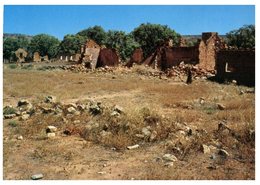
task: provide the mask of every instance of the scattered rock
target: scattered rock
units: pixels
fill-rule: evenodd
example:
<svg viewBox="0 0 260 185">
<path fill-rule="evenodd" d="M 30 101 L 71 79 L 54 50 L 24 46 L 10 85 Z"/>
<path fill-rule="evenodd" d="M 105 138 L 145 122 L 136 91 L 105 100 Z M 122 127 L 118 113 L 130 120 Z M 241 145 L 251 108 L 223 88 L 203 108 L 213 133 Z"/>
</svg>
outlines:
<svg viewBox="0 0 260 185">
<path fill-rule="evenodd" d="M 47 137 L 50 138 L 52 138 L 56 136 L 56 134 L 54 133 L 47 133 Z"/>
<path fill-rule="evenodd" d="M 209 154 L 211 151 L 209 146 L 203 144 L 202 146 L 202 150 L 204 154 Z"/>
<path fill-rule="evenodd" d="M 77 109 L 77 105 L 74 103 L 70 103 L 69 102 L 68 107 L 72 107 L 76 109 Z"/>
<path fill-rule="evenodd" d="M 23 121 L 29 119 L 30 115 L 29 114 L 25 114 L 21 116 L 20 119 L 21 120 Z"/>
<path fill-rule="evenodd" d="M 216 170 L 217 168 L 217 166 L 213 164 L 210 165 L 206 167 L 210 170 Z"/>
<path fill-rule="evenodd" d="M 46 133 L 53 133 L 57 131 L 57 127 L 53 126 L 48 126 L 46 129 Z"/>
<path fill-rule="evenodd" d="M 43 174 L 34 174 L 36 175 L 32 175 L 31 178 L 33 180 L 38 180 L 43 178 Z"/>
<path fill-rule="evenodd" d="M 253 89 L 247 89 L 246 88 L 245 93 L 255 93 L 255 90 Z"/>
<path fill-rule="evenodd" d="M 73 114 L 76 115 L 80 115 L 81 114 L 80 111 L 77 111 Z"/>
<path fill-rule="evenodd" d="M 22 137 L 21 135 L 17 137 L 17 140 L 23 140 L 23 135 Z"/>
<path fill-rule="evenodd" d="M 129 150 L 135 149 L 140 147 L 139 146 L 137 143 L 136 145 L 128 146 L 127 147 L 128 151 Z"/>
<path fill-rule="evenodd" d="M 171 161 L 174 162 L 179 160 L 174 156 L 175 155 L 170 154 L 164 154 L 162 158 L 163 158 L 163 160 L 167 161 Z"/>
<path fill-rule="evenodd" d="M 48 95 L 50 96 L 46 96 L 45 99 L 45 103 L 55 103 L 56 101 L 56 97 L 54 96 Z"/>
<path fill-rule="evenodd" d="M 227 108 L 225 106 L 219 103 L 218 102 L 217 106 L 219 110 L 225 110 Z"/>
<path fill-rule="evenodd" d="M 17 116 L 15 115 L 17 114 L 6 114 L 8 115 L 4 115 L 4 119 L 11 119 Z"/>
<path fill-rule="evenodd" d="M 226 158 L 230 155 L 229 154 L 226 150 L 222 149 L 221 148 L 218 152 L 219 155 L 225 158 Z"/>
<path fill-rule="evenodd" d="M 67 109 L 68 113 L 73 114 L 77 111 L 76 110 L 74 107 L 70 107 L 68 108 Z"/>
</svg>

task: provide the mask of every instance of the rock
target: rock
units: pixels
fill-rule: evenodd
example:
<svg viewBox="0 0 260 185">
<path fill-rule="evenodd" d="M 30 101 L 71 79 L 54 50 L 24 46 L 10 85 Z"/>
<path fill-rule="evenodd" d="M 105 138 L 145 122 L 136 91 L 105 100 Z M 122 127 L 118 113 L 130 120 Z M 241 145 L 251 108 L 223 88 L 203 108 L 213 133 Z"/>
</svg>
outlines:
<svg viewBox="0 0 260 185">
<path fill-rule="evenodd" d="M 86 108 L 87 107 L 83 104 L 79 105 L 77 105 L 77 109 L 80 111 L 84 111 Z"/>
<path fill-rule="evenodd" d="M 54 133 L 47 133 L 47 137 L 50 138 L 52 138 L 56 136 L 56 134 Z"/>
<path fill-rule="evenodd" d="M 179 160 L 173 155 L 171 154 L 164 154 L 162 158 L 164 159 L 162 160 L 174 162 Z"/>
<path fill-rule="evenodd" d="M 124 109 L 121 107 L 117 105 L 116 104 L 113 110 L 114 111 L 118 112 L 120 114 L 124 112 Z"/>
<path fill-rule="evenodd" d="M 31 178 L 33 180 L 38 180 L 43 178 L 43 174 L 34 174 L 36 175 L 32 175 Z"/>
<path fill-rule="evenodd" d="M 145 136 L 142 134 L 136 134 L 135 136 L 138 138 L 143 139 Z"/>
<path fill-rule="evenodd" d="M 17 140 L 23 140 L 23 135 L 22 137 L 21 135 L 17 137 Z"/>
<path fill-rule="evenodd" d="M 16 106 L 20 107 L 21 106 L 30 104 L 31 103 L 27 100 L 21 99 L 23 100 L 19 100 L 18 103 L 18 105 Z"/>
<path fill-rule="evenodd" d="M 68 113 L 73 114 L 77 111 L 76 110 L 74 107 L 70 107 L 68 108 L 67 109 Z"/>
<path fill-rule="evenodd" d="M 73 114 L 76 115 L 80 115 L 81 114 L 80 111 L 77 111 Z"/>
<path fill-rule="evenodd" d="M 150 136 L 149 141 L 151 142 L 155 140 L 157 136 L 157 132 L 155 131 L 153 131 Z"/>
<path fill-rule="evenodd" d="M 17 116 L 15 115 L 17 114 L 6 114 L 8 115 L 4 115 L 4 119 L 11 119 Z"/>
<path fill-rule="evenodd" d="M 250 129 L 249 132 L 249 137 L 251 140 L 255 140 L 255 130 Z"/>
<path fill-rule="evenodd" d="M 199 100 L 199 102 L 202 106 L 205 102 L 205 98 L 201 97 Z"/>
<path fill-rule="evenodd" d="M 136 145 L 128 146 L 127 147 L 128 151 L 129 150 L 135 149 L 140 147 L 139 146 L 137 143 Z"/>
<path fill-rule="evenodd" d="M 17 107 L 18 107 L 20 111 L 27 111 L 33 108 L 32 104 L 27 100 L 22 100 L 18 101 L 18 103 Z"/>
<path fill-rule="evenodd" d="M 50 96 L 46 96 L 45 99 L 45 103 L 55 103 L 56 101 L 56 97 L 54 96 L 48 95 Z"/>
<path fill-rule="evenodd" d="M 245 93 L 255 93 L 255 90 L 253 89 L 247 89 L 246 88 Z"/>
<path fill-rule="evenodd" d="M 205 154 L 209 154 L 211 151 L 209 146 L 203 144 L 202 147 L 202 152 Z"/>
<path fill-rule="evenodd" d="M 75 124 L 79 124 L 80 122 L 80 120 L 76 120 L 72 122 Z"/>
<path fill-rule="evenodd" d="M 97 173 L 102 175 L 107 173 L 104 171 L 99 171 L 101 172 L 97 172 Z"/>
<path fill-rule="evenodd" d="M 237 81 L 236 80 L 232 80 L 231 83 L 233 84 L 237 84 Z"/>
<path fill-rule="evenodd" d="M 222 149 L 221 148 L 218 152 L 219 155 L 225 158 L 226 158 L 230 155 L 229 154 L 226 150 Z"/>
<path fill-rule="evenodd" d="M 120 113 L 116 111 L 114 111 L 110 114 L 112 117 L 116 117 L 120 116 Z"/>
<path fill-rule="evenodd" d="M 57 131 L 57 127 L 53 126 L 48 126 L 46 129 L 46 133 L 53 133 Z"/>
<path fill-rule="evenodd" d="M 101 114 L 103 110 L 100 105 L 99 103 L 95 104 L 94 104 L 89 107 L 89 112 L 90 110 L 91 114 L 96 115 Z"/>
<path fill-rule="evenodd" d="M 219 103 L 218 102 L 217 106 L 219 110 L 225 110 L 227 108 L 225 106 Z"/>
<path fill-rule="evenodd" d="M 150 128 L 145 127 L 143 128 L 142 129 L 142 134 L 147 137 L 150 137 L 151 133 L 152 132 L 148 129 Z"/>
<path fill-rule="evenodd" d="M 25 114 L 21 116 L 20 119 L 21 120 L 23 121 L 29 119 L 30 115 L 29 114 Z"/>
</svg>

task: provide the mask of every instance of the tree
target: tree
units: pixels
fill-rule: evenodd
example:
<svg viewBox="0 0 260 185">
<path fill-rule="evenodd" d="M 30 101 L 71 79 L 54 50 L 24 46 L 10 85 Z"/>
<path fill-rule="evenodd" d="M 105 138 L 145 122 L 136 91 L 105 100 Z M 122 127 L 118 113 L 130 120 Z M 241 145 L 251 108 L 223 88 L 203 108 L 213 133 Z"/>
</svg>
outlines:
<svg viewBox="0 0 260 185">
<path fill-rule="evenodd" d="M 55 58 L 58 53 L 60 41 L 56 38 L 52 36 L 45 34 L 40 34 L 33 37 L 29 46 L 30 53 L 39 52 L 41 56 L 49 55 L 47 56 L 50 58 Z"/>
<path fill-rule="evenodd" d="M 144 53 L 144 57 L 150 56 L 149 55 L 153 52 L 154 52 L 157 46 L 161 43 L 168 39 L 173 39 L 175 45 L 176 44 L 179 42 L 180 35 L 166 25 L 154 24 L 146 23 L 148 24 L 141 24 L 139 27 L 135 28 L 133 32 L 132 33 L 135 40 L 140 44 L 142 49 Z"/>
<path fill-rule="evenodd" d="M 95 41 L 96 43 L 100 45 L 105 44 L 107 36 L 105 30 L 100 26 L 93 26 L 95 27 L 90 27 L 81 31 L 76 34 L 79 35 L 85 38 L 85 40 L 87 39 L 91 39 Z"/>
<path fill-rule="evenodd" d="M 80 49 L 82 44 L 84 44 L 85 40 L 86 39 L 82 36 L 78 35 L 73 35 L 67 34 L 69 35 L 65 35 L 64 38 L 60 44 L 59 49 L 59 53 L 63 53 L 71 55 L 78 53 L 80 53 Z"/>
<path fill-rule="evenodd" d="M 24 36 L 20 36 L 16 37 L 9 37 L 4 39 L 3 46 L 3 58 L 9 60 L 9 61 L 14 60 L 16 59 L 15 52 L 17 49 L 22 48 L 28 51 L 29 43 L 29 39 Z"/>
<path fill-rule="evenodd" d="M 121 59 L 125 60 L 130 57 L 132 53 L 139 45 L 133 38 L 131 35 L 129 35 L 122 31 L 115 31 L 109 30 L 107 34 L 107 42 L 105 43 L 108 48 L 113 48 L 117 50 L 119 52 Z"/>
<path fill-rule="evenodd" d="M 244 25 L 244 26 L 240 28 L 237 30 L 233 30 L 226 34 L 229 47 L 230 46 L 231 46 L 239 48 L 254 48 L 255 46 L 255 25 Z"/>
</svg>

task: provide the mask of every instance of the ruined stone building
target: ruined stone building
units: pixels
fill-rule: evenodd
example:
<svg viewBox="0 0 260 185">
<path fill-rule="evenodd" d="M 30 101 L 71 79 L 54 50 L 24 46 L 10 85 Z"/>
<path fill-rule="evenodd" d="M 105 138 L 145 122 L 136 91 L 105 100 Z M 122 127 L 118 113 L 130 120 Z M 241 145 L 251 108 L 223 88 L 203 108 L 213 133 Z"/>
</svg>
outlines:
<svg viewBox="0 0 260 185">
<path fill-rule="evenodd" d="M 159 46 L 153 54 L 143 61 L 143 64 L 151 66 L 158 69 L 165 70 L 174 66 L 176 66 L 183 62 L 187 64 L 194 64 L 192 65 L 198 64 L 199 67 L 208 70 L 215 70 L 216 54 L 217 51 L 226 47 L 224 41 L 220 38 L 216 32 L 209 32 L 205 33 L 202 33 L 202 38 L 197 45 L 189 47 L 184 45 L 186 45 L 185 39 L 180 39 L 180 46 L 173 46 L 169 44 L 167 45 Z"/>
<path fill-rule="evenodd" d="M 40 52 L 34 52 L 33 57 L 33 62 L 40 62 L 41 61 L 41 57 L 39 53 Z"/>
<path fill-rule="evenodd" d="M 202 33 L 202 38 L 199 44 L 199 67 L 203 69 L 210 70 L 214 70 L 215 68 L 216 58 L 216 54 L 218 50 L 226 48 L 226 46 L 224 42 L 218 35 L 218 33 L 214 32 L 205 32 L 207 33 Z"/>
<path fill-rule="evenodd" d="M 15 54 L 17 58 L 17 63 L 20 63 L 25 62 L 25 58 L 26 58 L 28 54 L 27 51 L 23 50 L 25 49 L 20 48 L 19 49 L 15 51 Z"/>
<path fill-rule="evenodd" d="M 81 46 L 81 55 L 79 59 L 79 63 L 81 63 L 85 65 L 85 67 L 93 69 L 95 69 L 97 64 L 97 60 L 99 55 L 100 49 L 101 47 L 94 41 L 90 39 L 88 39 L 85 44 Z"/>
<path fill-rule="evenodd" d="M 238 84 L 251 85 L 255 85 L 255 50 L 220 50 L 217 52 L 216 59 L 216 69 L 217 73 L 216 76 L 219 81 L 223 82 L 226 80 L 236 80 Z"/>
</svg>

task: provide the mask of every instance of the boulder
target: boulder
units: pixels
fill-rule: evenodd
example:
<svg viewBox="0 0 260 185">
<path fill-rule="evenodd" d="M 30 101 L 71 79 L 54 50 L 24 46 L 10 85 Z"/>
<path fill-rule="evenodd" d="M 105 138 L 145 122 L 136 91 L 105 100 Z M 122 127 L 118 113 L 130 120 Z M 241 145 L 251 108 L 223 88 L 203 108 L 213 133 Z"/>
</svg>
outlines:
<svg viewBox="0 0 260 185">
<path fill-rule="evenodd" d="M 69 107 L 68 109 L 67 107 L 67 112 L 71 114 L 74 114 L 77 110 L 73 107 Z"/>
<path fill-rule="evenodd" d="M 129 150 L 135 149 L 140 147 L 139 146 L 137 143 L 136 145 L 128 146 L 127 147 L 128 151 Z"/>
<path fill-rule="evenodd" d="M 201 148 L 202 148 L 202 152 L 205 154 L 209 154 L 211 152 L 210 147 L 204 144 L 203 144 Z"/>
<path fill-rule="evenodd" d="M 225 110 L 227 108 L 222 104 L 218 103 L 217 106 L 219 110 Z"/>
<path fill-rule="evenodd" d="M 17 116 L 15 115 L 17 114 L 6 114 L 8 115 L 4 115 L 4 119 L 11 119 Z"/>
<path fill-rule="evenodd" d="M 218 154 L 224 158 L 226 158 L 230 155 L 229 154 L 226 150 L 222 149 L 221 148 L 218 152 Z"/>
<path fill-rule="evenodd" d="M 46 96 L 45 99 L 45 103 L 55 103 L 56 101 L 56 97 L 54 96 L 48 95 L 50 96 Z"/>
<path fill-rule="evenodd" d="M 53 133 L 57 131 L 57 127 L 53 126 L 48 126 L 46 129 L 46 133 Z"/>
<path fill-rule="evenodd" d="M 171 154 L 164 154 L 162 158 L 164 159 L 162 160 L 174 162 L 179 160 L 173 155 Z"/>
</svg>

